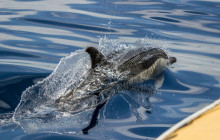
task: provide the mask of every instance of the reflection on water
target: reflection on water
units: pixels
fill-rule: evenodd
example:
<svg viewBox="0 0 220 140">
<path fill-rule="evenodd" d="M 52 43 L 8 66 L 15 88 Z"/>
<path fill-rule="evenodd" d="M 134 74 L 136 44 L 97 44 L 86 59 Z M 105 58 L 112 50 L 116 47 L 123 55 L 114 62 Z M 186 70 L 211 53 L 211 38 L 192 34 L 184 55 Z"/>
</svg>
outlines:
<svg viewBox="0 0 220 140">
<path fill-rule="evenodd" d="M 21 128 L 14 124 L 9 126 L 0 128 L 0 134 L 3 139 L 29 139 L 33 138 L 46 139 L 54 139 L 61 138 L 70 139 L 74 138 L 79 139 L 98 139 L 102 138 L 111 139 L 152 139 L 156 137 L 175 123 L 206 105 L 219 97 L 218 93 L 220 85 L 220 60 L 219 40 L 220 34 L 220 7 L 220 2 L 215 0 L 209 1 L 199 1 L 183 0 L 173 1 L 169 0 L 155 1 L 118 1 L 110 0 L 106 1 L 96 0 L 83 0 L 79 1 L 71 0 L 67 1 L 51 0 L 7 0 L 1 1 L 0 8 L 0 113 L 11 113 L 15 108 L 20 100 L 21 94 L 27 87 L 34 84 L 36 79 L 45 77 L 52 72 L 61 58 L 81 48 L 92 46 L 98 46 L 99 38 L 107 36 L 110 39 L 116 39 L 126 44 L 133 43 L 141 39 L 146 40 L 149 38 L 157 46 L 165 46 L 171 55 L 177 57 L 178 61 L 174 66 L 165 72 L 163 86 L 157 90 L 157 94 L 149 98 L 151 109 L 147 111 L 137 105 L 136 109 L 142 121 L 137 123 L 135 117 L 131 112 L 130 107 L 124 96 L 114 96 L 100 112 L 100 123 L 87 135 L 74 135 L 70 127 L 64 130 L 65 134 L 44 133 L 28 134 L 24 133 Z M 111 48 L 107 42 L 105 46 Z"/>
</svg>

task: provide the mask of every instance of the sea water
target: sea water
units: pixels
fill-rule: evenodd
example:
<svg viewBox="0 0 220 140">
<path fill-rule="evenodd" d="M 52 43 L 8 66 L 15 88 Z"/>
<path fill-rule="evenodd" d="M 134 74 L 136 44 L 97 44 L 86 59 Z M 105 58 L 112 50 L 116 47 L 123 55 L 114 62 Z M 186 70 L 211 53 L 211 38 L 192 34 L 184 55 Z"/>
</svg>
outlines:
<svg viewBox="0 0 220 140">
<path fill-rule="evenodd" d="M 180 0 L 172 1 L 168 0 L 156 1 L 128 1 L 96 0 L 92 1 L 84 0 L 79 1 L 39 0 L 0 0 L 0 113 L 1 121 L 0 133 L 1 139 L 70 139 L 154 139 L 174 124 L 210 103 L 219 98 L 220 80 L 220 46 L 220 1 L 196 1 Z M 120 94 L 116 94 L 109 99 L 107 103 L 100 111 L 97 126 L 90 130 L 88 135 L 82 134 L 81 129 L 87 126 L 90 121 L 94 107 L 73 115 L 65 112 L 59 113 L 51 106 L 56 98 L 63 94 L 68 87 L 85 75 L 90 66 L 89 57 L 83 50 L 89 46 L 97 47 L 105 55 L 115 51 L 127 50 L 142 47 L 156 47 L 163 48 L 169 55 L 177 57 L 177 62 L 164 72 L 163 81 L 159 87 L 147 92 L 143 89 L 152 89 L 151 82 L 140 85 L 145 92 L 134 90 L 124 91 Z M 30 104 L 26 105 L 15 113 L 15 108 L 25 100 L 29 100 Z M 27 108 L 36 110 L 28 114 Z M 53 112 L 48 117 L 48 112 Z M 23 119 L 24 115 L 29 117 Z"/>
</svg>

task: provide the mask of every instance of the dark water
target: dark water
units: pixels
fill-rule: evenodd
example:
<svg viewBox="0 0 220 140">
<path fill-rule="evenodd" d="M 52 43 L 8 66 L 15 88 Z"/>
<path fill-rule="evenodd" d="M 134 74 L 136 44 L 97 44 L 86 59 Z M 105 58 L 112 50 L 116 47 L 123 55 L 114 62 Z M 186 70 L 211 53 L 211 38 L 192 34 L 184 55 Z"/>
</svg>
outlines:
<svg viewBox="0 0 220 140">
<path fill-rule="evenodd" d="M 30 139 L 36 139 L 38 140 L 49 139 L 154 139 L 174 124 L 208 104 L 219 98 L 220 82 L 220 48 L 220 4 L 217 0 L 207 1 L 170 0 L 154 1 L 122 1 L 102 0 L 90 1 L 82 0 L 78 2 L 73 0 L 64 1 L 54 0 L 0 0 L 0 105 L 1 121 L 7 121 L 7 116 L 2 114 L 12 115 L 21 98 L 21 94 L 25 89 L 51 74 L 62 57 L 67 56 L 72 52 L 90 46 L 99 46 L 100 38 L 107 37 L 109 42 L 121 45 L 126 44 L 133 43 L 140 40 L 150 40 L 154 45 L 165 46 L 169 51 L 171 55 L 177 57 L 178 61 L 174 66 L 165 71 L 163 85 L 156 94 L 149 98 L 151 106 L 151 111 L 147 113 L 143 108 L 139 107 L 138 112 L 143 119 L 137 122 L 136 119 L 129 109 L 130 104 L 123 99 L 121 95 L 116 95 L 111 98 L 106 106 L 101 110 L 100 115 L 99 124 L 86 135 L 80 133 L 76 133 L 69 128 L 67 133 L 60 130 L 67 129 L 62 127 L 57 131 L 44 131 L 32 133 L 25 133 L 21 127 L 15 123 L 0 127 L 0 133 L 1 139 L 19 139 L 23 140 Z M 117 43 L 111 39 L 117 39 Z"/>
</svg>

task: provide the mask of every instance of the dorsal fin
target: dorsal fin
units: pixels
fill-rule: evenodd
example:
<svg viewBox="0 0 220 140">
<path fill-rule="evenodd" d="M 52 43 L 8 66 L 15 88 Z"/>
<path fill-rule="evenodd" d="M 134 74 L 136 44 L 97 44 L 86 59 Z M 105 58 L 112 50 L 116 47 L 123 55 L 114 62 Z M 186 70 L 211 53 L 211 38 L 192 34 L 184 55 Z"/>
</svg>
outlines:
<svg viewBox="0 0 220 140">
<path fill-rule="evenodd" d="M 89 54 L 91 58 L 91 66 L 93 70 L 98 64 L 100 64 L 103 60 L 104 62 L 104 55 L 95 48 L 93 47 L 89 47 L 85 50 L 88 54 L 89 52 Z"/>
</svg>

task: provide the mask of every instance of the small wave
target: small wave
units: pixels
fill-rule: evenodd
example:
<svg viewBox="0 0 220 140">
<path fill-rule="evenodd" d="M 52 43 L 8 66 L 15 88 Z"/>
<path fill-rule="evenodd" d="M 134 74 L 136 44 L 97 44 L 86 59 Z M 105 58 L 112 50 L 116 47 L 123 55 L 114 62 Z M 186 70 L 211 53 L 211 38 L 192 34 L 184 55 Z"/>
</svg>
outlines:
<svg viewBox="0 0 220 140">
<path fill-rule="evenodd" d="M 91 26 L 73 23 L 67 23 L 55 21 L 48 20 L 38 19 L 31 19 L 25 18 L 27 19 L 21 19 L 21 20 L 34 23 L 43 24 L 53 26 L 63 27 L 70 28 L 84 29 L 85 30 L 93 31 L 108 32 L 116 32 L 116 31 L 112 29 L 108 29 L 99 27 Z"/>
<path fill-rule="evenodd" d="M 179 23 L 181 21 L 169 18 L 161 17 L 151 17 L 151 18 L 156 20 L 168 22 L 172 22 Z"/>
</svg>

